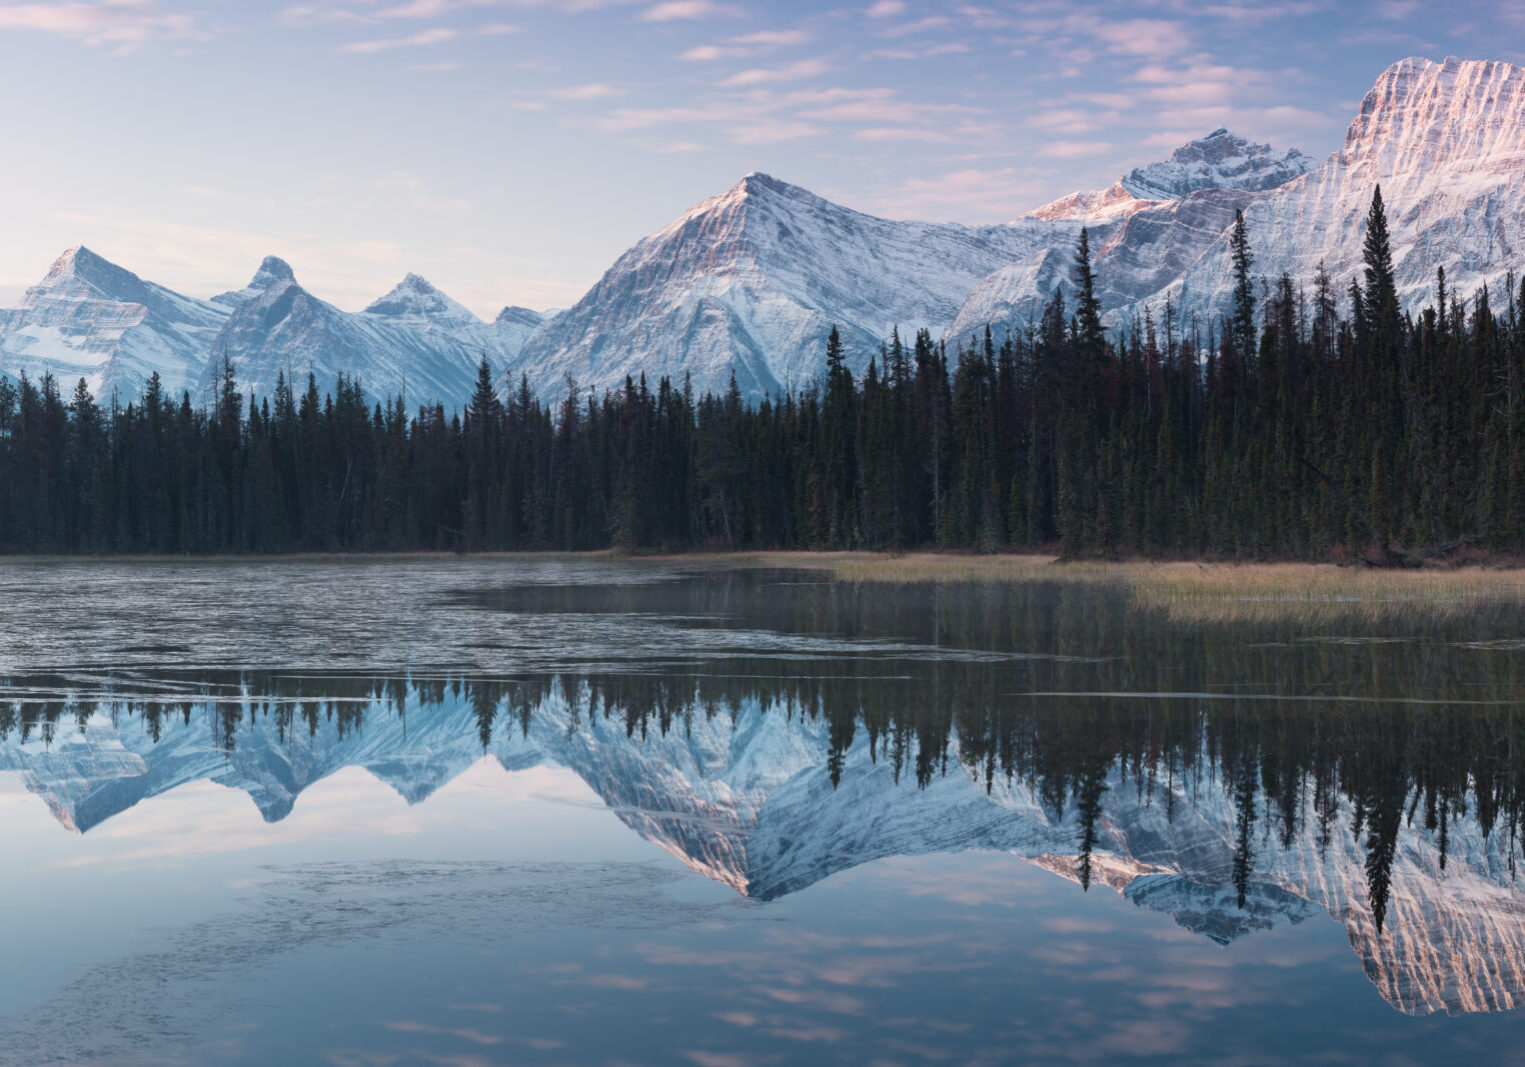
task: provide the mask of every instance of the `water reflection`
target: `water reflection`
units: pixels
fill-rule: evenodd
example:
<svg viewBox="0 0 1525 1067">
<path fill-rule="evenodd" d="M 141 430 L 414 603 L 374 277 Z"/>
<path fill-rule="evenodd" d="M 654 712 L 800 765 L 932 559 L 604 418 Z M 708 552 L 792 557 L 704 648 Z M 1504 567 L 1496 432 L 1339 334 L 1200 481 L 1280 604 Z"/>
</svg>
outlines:
<svg viewBox="0 0 1525 1067">
<path fill-rule="evenodd" d="M 1518 886 L 1525 735 L 1518 606 L 1503 603 L 1473 614 L 1391 614 L 1315 635 L 1298 620 L 1226 624 L 1142 610 L 1122 590 L 1065 584 L 908 590 L 816 583 L 734 571 L 648 583 L 506 584 L 450 590 L 428 610 L 476 620 L 446 666 L 342 671 L 247 665 L 71 667 L 18 673 L 0 680 L 0 770 L 16 770 L 64 826 L 84 833 L 142 800 L 202 779 L 245 790 L 268 821 L 284 818 L 303 789 L 345 767 L 362 767 L 416 804 L 487 755 L 511 771 L 545 764 L 574 770 L 629 827 L 705 875 L 757 900 L 772 900 L 874 859 L 970 849 L 1009 850 L 1088 889 L 1103 885 L 1219 944 L 1325 912 L 1342 923 L 1373 984 L 1402 1012 L 1513 1009 L 1525 993 L 1525 899 Z M 557 631 L 582 637 L 552 655 L 533 635 Z M 514 672 L 500 669 L 518 652 L 537 668 Z"/>
</svg>

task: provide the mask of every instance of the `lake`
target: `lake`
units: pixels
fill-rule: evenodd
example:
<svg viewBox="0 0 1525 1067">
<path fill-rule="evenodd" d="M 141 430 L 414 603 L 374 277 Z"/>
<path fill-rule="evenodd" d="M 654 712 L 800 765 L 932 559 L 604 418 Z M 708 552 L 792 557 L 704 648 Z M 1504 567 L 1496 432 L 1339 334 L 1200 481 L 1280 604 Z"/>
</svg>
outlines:
<svg viewBox="0 0 1525 1067">
<path fill-rule="evenodd" d="M 1410 1062 L 1518 1056 L 1525 1028 L 1525 896 L 1519 877 L 1525 792 L 1525 606 L 1515 596 L 1353 598 L 1305 606 L 1146 596 L 1126 583 L 1054 576 L 1016 583 L 852 583 L 812 569 L 579 559 L 0 563 L 0 979 L 0 1064 L 653 1064 L 1143 1062 Z"/>
</svg>

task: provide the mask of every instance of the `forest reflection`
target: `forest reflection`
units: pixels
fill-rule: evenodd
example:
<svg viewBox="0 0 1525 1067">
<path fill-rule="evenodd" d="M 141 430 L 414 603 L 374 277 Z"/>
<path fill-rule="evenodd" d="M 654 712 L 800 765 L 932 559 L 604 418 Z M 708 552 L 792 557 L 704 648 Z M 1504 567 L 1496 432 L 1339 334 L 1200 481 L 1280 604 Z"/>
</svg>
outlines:
<svg viewBox="0 0 1525 1067">
<path fill-rule="evenodd" d="M 0 678 L 0 768 L 25 766 L 24 752 L 106 724 L 157 744 L 180 731 L 204 728 L 226 760 L 258 729 L 283 746 L 323 738 L 342 743 L 391 724 L 387 738 L 406 738 L 410 723 L 452 714 L 484 753 L 512 736 L 528 737 L 537 714 L 554 705 L 569 735 L 594 718 L 638 744 L 760 714 L 816 726 L 817 773 L 837 788 L 851 773 L 846 756 L 857 745 L 902 788 L 916 790 L 957 773 L 985 791 L 1021 787 L 1035 796 L 1055 823 L 1073 821 L 1076 880 L 1090 886 L 1099 830 L 1116 800 L 1159 805 L 1167 820 L 1207 782 L 1233 805 L 1232 885 L 1243 909 L 1261 850 L 1290 850 L 1299 834 L 1311 833 L 1323 851 L 1338 829 L 1361 843 L 1369 908 L 1379 933 L 1385 920 L 1400 829 L 1420 830 L 1433 842 L 1444 872 L 1460 821 L 1476 826 L 1515 879 L 1525 795 L 1525 643 L 1498 636 L 1522 632 L 1520 606 L 1505 601 L 1465 612 L 1401 611 L 1352 620 L 1346 632 L 1313 634 L 1296 617 L 1251 624 L 1183 621 L 1142 610 L 1123 589 L 1062 583 L 1007 586 L 880 588 L 735 575 L 653 585 L 532 586 L 451 594 L 454 608 L 496 615 L 657 619 L 695 633 L 736 631 L 735 642 L 696 642 L 697 651 L 666 647 L 581 650 L 585 669 L 491 675 L 467 666 L 350 672 L 226 668 L 61 670 Z"/>
</svg>

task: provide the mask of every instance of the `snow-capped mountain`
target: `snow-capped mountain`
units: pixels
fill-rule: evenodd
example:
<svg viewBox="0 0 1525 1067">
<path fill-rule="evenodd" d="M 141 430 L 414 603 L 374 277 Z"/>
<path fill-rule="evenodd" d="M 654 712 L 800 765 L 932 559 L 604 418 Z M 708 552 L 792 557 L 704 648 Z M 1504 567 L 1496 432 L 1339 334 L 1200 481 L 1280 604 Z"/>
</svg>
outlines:
<svg viewBox="0 0 1525 1067">
<path fill-rule="evenodd" d="M 1268 194 L 1242 190 L 1200 190 L 1174 200 L 1154 202 L 1105 226 L 1090 226 L 1098 297 L 1115 323 L 1121 309 L 1134 309 L 1153 301 L 1157 313 L 1163 310 L 1164 300 L 1160 294 L 1220 243 L 1236 212 Z M 978 337 L 989 324 L 999 336 L 1006 330 L 1020 331 L 1036 319 L 1057 288 L 1064 291 L 1069 307 L 1074 307 L 1074 246 L 1048 248 L 1031 260 L 994 272 L 972 288 L 947 336 L 951 344 Z"/>
<path fill-rule="evenodd" d="M 1245 208 L 1255 273 L 1273 280 L 1284 273 L 1309 286 L 1322 262 L 1341 293 L 1361 269 L 1363 223 L 1375 188 L 1380 184 L 1387 213 L 1392 254 L 1400 298 L 1411 309 L 1434 299 L 1437 268 L 1444 267 L 1452 290 L 1468 299 L 1485 283 L 1497 289 L 1511 272 L 1520 273 L 1525 245 L 1525 68 L 1506 63 L 1410 58 L 1389 66 L 1363 100 L 1340 149 L 1314 170 Z M 1229 307 L 1231 285 L 1225 234 L 1173 284 L 1152 298 L 1158 304 L 1169 291 L 1185 307 L 1215 314 Z"/>
<path fill-rule="evenodd" d="M 1317 162 L 1294 148 L 1275 150 L 1268 144 L 1257 144 L 1221 128 L 1176 149 L 1170 159 L 1135 169 L 1121 179 L 1120 184 L 1135 196 L 1148 200 L 1175 199 L 1204 189 L 1234 189 L 1248 191 L 1265 191 L 1279 187 L 1311 170 Z"/>
<path fill-rule="evenodd" d="M 282 372 L 301 389 L 309 372 L 317 376 L 320 390 L 331 391 L 339 373 L 361 380 L 372 398 L 405 391 L 409 398 L 459 406 L 469 397 L 483 356 L 497 369 L 512 361 L 549 316 L 524 308 L 507 306 L 494 323 L 486 323 L 416 274 L 409 274 L 390 292 L 359 313 L 347 313 L 313 296 L 298 284 L 290 266 L 278 257 L 266 257 L 246 287 L 199 301 L 144 280 L 81 246 L 66 251 L 14 309 L 0 309 L 0 372 L 15 378 L 24 372 L 34 379 L 52 372 L 66 393 L 81 376 L 103 400 L 115 393 L 124 403 L 140 396 L 149 377 L 156 371 L 171 397 L 185 390 L 203 400 L 220 378 L 222 358 L 231 359 L 241 388 L 269 396 Z"/>
<path fill-rule="evenodd" d="M 799 187 L 754 172 L 721 195 L 705 201 L 622 255 L 588 294 L 532 338 L 503 378 L 511 384 L 524 372 L 541 393 L 556 396 L 569 374 L 583 387 L 612 388 L 629 376 L 692 376 L 696 390 L 724 391 L 733 370 L 742 391 L 752 396 L 800 387 L 820 376 L 825 338 L 833 323 L 840 329 L 849 365 L 860 371 L 893 329 L 928 327 L 939 334 L 951 325 L 972 286 L 993 271 L 1055 246 L 1073 246 L 1080 224 L 1034 220 L 980 228 L 878 219 L 834 204 Z"/>
<path fill-rule="evenodd" d="M 947 771 L 922 788 L 897 778 L 891 761 L 860 732 L 843 757 L 840 784 L 834 787 L 824 765 L 831 727 L 801 706 L 765 708 L 746 700 L 730 715 L 689 714 L 664 733 L 630 733 L 620 715 L 588 714 L 589 691 L 551 685 L 526 719 L 498 731 L 487 752 L 510 771 L 543 764 L 568 768 L 582 778 L 624 823 L 702 874 L 761 901 L 796 892 L 843 870 L 883 857 L 974 849 L 1006 851 L 1068 878 L 1080 881 L 1079 812 L 1073 797 L 1059 811 L 1020 780 L 986 782 L 962 769 L 955 737 Z M 1385 924 L 1379 931 L 1370 906 L 1365 845 L 1346 802 L 1322 838 L 1318 818 L 1301 819 L 1289 841 L 1257 834 L 1243 908 L 1232 883 L 1237 831 L 1234 798 L 1217 773 L 1143 789 L 1114 770 L 1107 776 L 1089 879 L 1220 944 L 1325 913 L 1342 924 L 1372 983 L 1393 1006 L 1413 1014 L 1509 1010 L 1525 1000 L 1525 908 L 1508 866 L 1509 835 L 1484 833 L 1474 814 L 1458 815 L 1449 826 L 1449 864 L 1443 868 L 1436 834 L 1411 825 L 1400 828 Z M 344 730 L 328 718 L 281 729 L 269 714 L 243 723 L 230 749 L 216 736 L 217 709 L 208 706 L 169 726 L 156 744 L 138 722 L 96 715 L 84 731 L 66 730 L 51 739 L 0 743 L 0 770 L 16 771 L 65 826 L 84 832 L 144 799 L 200 779 L 247 791 L 267 821 L 286 817 L 302 789 L 346 766 L 363 767 L 412 803 L 421 802 L 484 755 L 470 695 L 423 707 L 415 695 L 400 709 L 373 701 L 361 727 Z"/>
<path fill-rule="evenodd" d="M 297 282 L 289 265 L 274 257 L 266 258 L 246 289 L 214 298 L 234 309 L 212 343 L 211 354 L 195 387 L 199 395 L 208 395 L 218 380 L 223 356 L 231 360 L 243 389 L 270 396 L 281 374 L 300 392 L 309 374 L 315 375 L 320 392 L 331 392 L 339 375 L 361 382 L 370 397 L 403 395 L 410 398 L 460 404 L 469 396 L 482 357 L 499 366 L 508 358 L 503 341 L 513 335 L 479 319 L 414 273 L 359 314 L 347 313 L 313 296 Z"/>
<path fill-rule="evenodd" d="M 108 399 L 115 391 L 125 400 L 139 396 L 147 379 L 158 370 L 167 389 L 175 392 L 191 386 L 198 378 L 214 339 L 229 314 L 226 305 L 192 299 L 142 279 L 80 245 L 63 252 L 40 282 L 28 290 L 17 309 L 0 309 L 0 372 L 15 378 L 24 372 L 35 380 L 51 372 L 67 393 L 82 376 L 97 395 Z"/>
<path fill-rule="evenodd" d="M 1002 327 L 1026 321 L 1058 285 L 1067 288 L 1080 227 L 1091 226 L 1105 307 L 1131 305 L 1173 282 L 1203 254 L 1250 198 L 1304 173 L 1312 161 L 1295 150 L 1276 151 L 1220 130 L 1178 149 L 1170 159 L 1137 169 L 1107 190 L 1073 194 L 1002 226 L 974 228 L 879 219 L 847 209 L 764 174 L 750 174 L 725 194 L 704 202 L 624 254 L 584 298 L 528 343 L 503 383 L 524 373 L 542 394 L 555 394 L 570 374 L 582 387 L 609 388 L 629 377 L 691 374 L 698 391 L 722 391 L 733 371 L 743 392 L 755 397 L 810 382 L 821 374 L 824 338 L 834 324 L 841 332 L 849 366 L 860 373 L 895 326 L 908 335 L 921 326 L 950 341 L 977 335 L 987 323 Z"/>
<path fill-rule="evenodd" d="M 1277 150 L 1266 144 L 1257 144 L 1221 128 L 1176 149 L 1169 159 L 1133 169 L 1104 190 L 1073 193 L 1027 213 L 1027 217 L 1052 220 L 1067 219 L 1093 224 L 1117 220 L 1203 190 L 1265 191 L 1278 187 L 1312 169 L 1316 162 L 1295 148 Z"/>
</svg>

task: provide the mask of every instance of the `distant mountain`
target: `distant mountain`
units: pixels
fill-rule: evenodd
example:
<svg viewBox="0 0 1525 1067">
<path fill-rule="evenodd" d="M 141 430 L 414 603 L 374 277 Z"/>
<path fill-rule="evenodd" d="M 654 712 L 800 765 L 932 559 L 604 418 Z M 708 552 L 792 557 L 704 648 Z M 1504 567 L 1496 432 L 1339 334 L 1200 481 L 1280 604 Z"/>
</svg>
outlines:
<svg viewBox="0 0 1525 1067">
<path fill-rule="evenodd" d="M 1104 190 L 1074 193 L 1029 212 L 1027 217 L 1052 220 L 1065 219 L 1090 223 L 1118 220 L 1202 190 L 1266 191 L 1280 186 L 1310 171 L 1316 162 L 1295 149 L 1275 150 L 1267 144 L 1255 144 L 1222 128 L 1176 149 L 1169 159 L 1136 168 Z"/>
<path fill-rule="evenodd" d="M 142 279 L 80 245 L 63 252 L 39 283 L 28 290 L 17 309 L 0 309 L 0 372 L 15 377 L 24 371 L 35 379 L 52 372 L 67 393 L 82 376 L 98 395 L 108 399 L 115 392 L 127 400 L 140 395 L 144 383 L 157 370 L 171 391 L 190 387 L 199 376 L 215 338 L 229 315 L 225 305 L 192 299 Z"/>
<path fill-rule="evenodd" d="M 360 313 L 347 313 L 319 299 L 299 285 L 286 262 L 268 257 L 245 289 L 214 298 L 234 309 L 212 344 L 212 354 L 196 384 L 196 392 L 206 396 L 215 385 L 223 355 L 232 360 L 242 388 L 269 396 L 282 373 L 300 391 L 311 373 L 322 391 L 331 391 L 339 375 L 361 382 L 370 397 L 403 395 L 415 401 L 441 400 L 458 407 L 470 394 L 481 358 L 500 367 L 517 353 L 523 337 L 513 328 L 486 323 L 414 273 Z"/>
<path fill-rule="evenodd" d="M 1400 297 L 1410 310 L 1434 299 L 1437 268 L 1444 267 L 1453 292 L 1468 299 L 1485 284 L 1497 289 L 1525 265 L 1525 70 L 1507 63 L 1452 60 L 1405 59 L 1387 69 L 1363 101 L 1340 150 L 1309 172 L 1271 189 L 1194 190 L 1171 202 L 1144 206 L 1121 221 L 1092 228 L 1100 247 L 1094 259 L 1108 321 L 1116 325 L 1149 308 L 1158 320 L 1169 298 L 1183 323 L 1194 316 L 1203 325 L 1231 309 L 1232 281 L 1227 239 L 1235 209 L 1244 209 L 1256 275 L 1272 283 L 1284 273 L 1308 290 L 1322 264 L 1340 300 L 1362 269 L 1363 223 L 1378 184 L 1382 188 Z M 990 324 L 998 330 L 1023 328 L 1056 287 L 1068 288 L 1068 275 L 1058 262 L 1047 273 L 1007 268 L 974 288 L 953 329 L 960 336 Z M 1143 168 L 1129 176 L 1141 192 L 1162 193 L 1171 180 L 1220 173 L 1203 161 L 1169 169 Z M 1273 180 L 1281 174 L 1274 152 L 1244 153 L 1263 162 L 1259 170 L 1236 162 L 1231 169 Z"/>
<path fill-rule="evenodd" d="M 529 342 L 501 381 L 506 386 L 523 374 L 542 395 L 555 395 L 569 377 L 596 390 L 619 386 L 625 377 L 692 376 L 696 390 L 723 391 L 733 372 L 743 393 L 755 397 L 806 384 L 821 375 L 825 336 L 834 324 L 841 330 L 848 366 L 860 374 L 894 327 L 907 336 L 922 326 L 954 342 L 978 336 L 987 324 L 1003 329 L 1026 323 L 1056 288 L 1068 288 L 1079 229 L 1091 227 L 1105 308 L 1131 307 L 1174 282 L 1214 244 L 1240 209 L 1268 190 L 1304 174 L 1313 162 L 1294 149 L 1278 151 L 1220 130 L 1177 149 L 1170 159 L 1136 169 L 1105 191 L 1072 194 L 1005 225 L 976 228 L 885 220 L 864 215 L 766 175 L 750 174 L 724 195 L 707 200 L 624 254 L 585 297 Z"/>
<path fill-rule="evenodd" d="M 1266 191 L 1279 187 L 1311 170 L 1317 162 L 1294 148 L 1277 151 L 1267 144 L 1257 144 L 1220 128 L 1205 136 L 1176 149 L 1170 159 L 1135 169 L 1119 181 L 1130 193 L 1143 199 L 1158 200 L 1174 199 L 1205 189 L 1230 189 L 1248 191 Z"/>
<path fill-rule="evenodd" d="M 1140 209 L 1103 224 L 1091 224 L 1092 256 L 1099 298 L 1110 322 L 1115 323 L 1126 313 L 1152 305 L 1156 316 L 1164 314 L 1164 292 L 1224 239 L 1225 231 L 1232 226 L 1236 212 L 1270 194 L 1248 190 L 1197 190 L 1175 200 L 1141 203 Z M 1034 260 L 995 272 L 973 287 L 948 334 L 950 341 L 967 341 L 982 334 L 988 324 L 999 337 L 1007 330 L 1020 331 L 1037 320 L 1043 306 L 1058 289 L 1064 292 L 1070 308 L 1074 308 L 1074 246 L 1047 248 Z M 1197 308 L 1185 307 L 1177 295 L 1178 323 Z"/>
<path fill-rule="evenodd" d="M 767 175 L 753 173 L 719 196 L 705 201 L 622 255 L 590 292 L 531 339 L 503 377 L 506 385 L 524 373 L 541 393 L 556 396 L 568 376 L 599 390 L 621 384 L 626 376 L 692 378 L 696 390 L 724 391 L 733 371 L 743 392 L 755 397 L 805 385 L 821 374 L 825 337 L 834 323 L 840 328 L 849 365 L 860 372 L 895 326 L 908 335 L 921 326 L 940 334 L 952 324 L 971 287 L 992 271 L 1055 246 L 1073 246 L 1079 224 L 1028 220 L 1004 226 L 973 227 L 883 220 L 848 209 Z"/>
<path fill-rule="evenodd" d="M 219 379 L 222 358 L 231 359 L 241 389 L 269 396 L 282 372 L 301 390 L 309 373 L 316 375 L 321 390 L 331 391 L 339 374 L 361 381 L 371 397 L 404 393 L 414 402 L 441 400 L 454 407 L 463 403 L 474 385 L 478 364 L 484 356 L 498 369 L 515 359 L 529 336 L 541 328 L 546 316 L 526 308 L 506 308 L 494 323 L 486 323 L 416 274 L 408 274 L 393 290 L 359 313 L 344 312 L 300 287 L 289 265 L 277 257 L 266 257 L 247 286 L 200 301 L 144 280 L 83 247 L 67 250 L 16 308 L 0 310 L 0 373 L 38 377 L 52 372 L 66 393 L 81 376 L 103 400 L 115 394 L 125 402 L 139 397 L 148 378 L 157 371 L 171 396 L 188 389 L 198 402 L 207 398 Z"/>
</svg>

